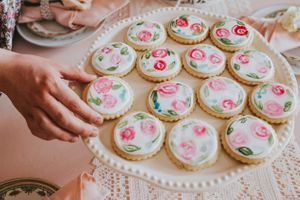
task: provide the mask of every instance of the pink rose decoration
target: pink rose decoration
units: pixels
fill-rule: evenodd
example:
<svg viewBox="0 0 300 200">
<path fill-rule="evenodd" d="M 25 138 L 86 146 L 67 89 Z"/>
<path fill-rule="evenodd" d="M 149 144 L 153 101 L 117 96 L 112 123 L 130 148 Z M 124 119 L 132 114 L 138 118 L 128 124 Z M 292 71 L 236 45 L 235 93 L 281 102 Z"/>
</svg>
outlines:
<svg viewBox="0 0 300 200">
<path fill-rule="evenodd" d="M 263 139 L 267 138 L 270 134 L 267 128 L 268 127 L 265 127 L 262 123 L 258 122 L 253 122 L 250 126 L 251 133 L 255 136 L 259 138 Z"/>
<path fill-rule="evenodd" d="M 225 90 L 226 88 L 226 83 L 221 79 L 216 78 L 212 80 L 208 83 L 209 88 L 210 88 L 215 91 Z"/>
<path fill-rule="evenodd" d="M 257 68 L 257 72 L 259 72 L 261 74 L 266 74 L 269 70 L 269 68 L 265 66 L 261 66 Z"/>
<path fill-rule="evenodd" d="M 134 139 L 135 135 L 134 127 L 130 126 L 131 127 L 126 127 L 121 130 L 120 133 L 121 140 L 126 141 L 130 141 Z"/>
<path fill-rule="evenodd" d="M 180 18 L 176 20 L 176 24 L 181 27 L 184 27 L 188 26 L 188 21 L 181 18 Z"/>
<path fill-rule="evenodd" d="M 166 67 L 167 65 L 165 61 L 161 60 L 157 60 L 154 65 L 154 69 L 161 71 L 163 71 Z"/>
<path fill-rule="evenodd" d="M 186 160 L 191 160 L 196 154 L 196 146 L 194 142 L 192 141 L 185 141 L 181 143 L 180 143 L 178 147 L 177 148 L 178 153 Z"/>
<path fill-rule="evenodd" d="M 195 32 L 199 33 L 200 32 L 204 29 L 203 28 L 200 24 L 201 23 L 195 23 L 191 25 L 190 28 L 192 30 Z"/>
<path fill-rule="evenodd" d="M 201 136 L 205 135 L 206 131 L 207 131 L 206 127 L 200 124 L 198 124 L 194 126 L 193 129 L 195 135 L 197 136 Z"/>
<path fill-rule="evenodd" d="M 244 145 L 248 143 L 248 139 L 246 134 L 241 133 L 243 132 L 236 131 L 238 132 L 234 132 L 229 136 L 229 140 L 230 142 L 233 146 L 239 146 Z"/>
<path fill-rule="evenodd" d="M 237 35 L 239 36 L 243 36 L 247 35 L 248 31 L 246 27 L 244 26 L 239 25 L 236 25 L 232 28 L 232 32 Z"/>
<path fill-rule="evenodd" d="M 230 35 L 230 31 L 225 28 L 218 28 L 216 31 L 217 38 L 218 37 L 222 38 L 226 38 Z"/>
<path fill-rule="evenodd" d="M 151 54 L 153 57 L 158 58 L 163 58 L 167 56 L 168 55 L 168 51 L 165 49 L 156 49 L 152 51 Z"/>
<path fill-rule="evenodd" d="M 285 89 L 281 86 L 279 85 L 275 85 L 277 86 L 272 86 L 272 91 L 276 96 L 280 96 L 284 94 L 285 93 Z"/>
<path fill-rule="evenodd" d="M 263 107 L 263 111 L 268 114 L 272 116 L 279 116 L 283 114 L 283 108 L 280 104 L 273 100 L 269 100 L 266 102 L 265 103 Z"/>
<path fill-rule="evenodd" d="M 101 78 L 99 79 L 93 84 L 94 88 L 95 89 L 97 93 L 105 93 L 109 92 L 112 87 L 113 83 L 113 81 L 107 78 Z"/>
<path fill-rule="evenodd" d="M 154 24 L 150 22 L 144 22 L 145 27 L 149 28 L 153 28 L 154 26 Z"/>
<path fill-rule="evenodd" d="M 221 56 L 217 54 L 213 54 L 209 56 L 209 59 L 212 64 L 220 64 L 223 60 L 222 56 Z"/>
<path fill-rule="evenodd" d="M 112 48 L 106 47 L 105 47 L 101 49 L 101 52 L 108 54 L 112 51 Z"/>
<path fill-rule="evenodd" d="M 155 135 L 156 131 L 157 133 L 157 128 L 155 122 L 151 120 L 143 120 L 142 122 L 141 120 L 141 124 L 140 122 L 142 132 L 147 135 Z"/>
<path fill-rule="evenodd" d="M 184 112 L 186 109 L 186 102 L 184 101 L 178 100 L 174 100 L 171 104 L 172 108 L 177 111 L 182 112 Z"/>
<path fill-rule="evenodd" d="M 137 35 L 140 41 L 146 42 L 150 40 L 152 36 L 152 33 L 148 31 L 144 30 L 142 31 L 140 31 Z"/>
<path fill-rule="evenodd" d="M 240 54 L 236 56 L 237 61 L 241 64 L 248 64 L 249 62 L 249 57 L 247 55 L 243 54 Z"/>
<path fill-rule="evenodd" d="M 120 55 L 116 54 L 113 54 L 111 57 L 111 58 L 110 62 L 115 65 L 119 65 L 121 61 L 121 59 Z"/>
<path fill-rule="evenodd" d="M 223 100 L 221 104 L 223 108 L 230 110 L 234 108 L 235 106 L 235 102 L 233 100 L 229 99 L 224 99 L 226 100 Z"/>
<path fill-rule="evenodd" d="M 175 83 L 162 83 L 158 85 L 157 90 L 159 94 L 163 97 L 171 97 L 175 95 L 177 93 L 178 87 Z"/>
<path fill-rule="evenodd" d="M 203 50 L 196 48 L 192 49 L 189 53 L 189 57 L 195 60 L 199 60 L 204 61 L 206 58 L 206 54 Z"/>
<path fill-rule="evenodd" d="M 102 103 L 105 109 L 106 108 L 112 108 L 116 105 L 117 101 L 117 100 L 113 95 L 109 94 L 104 94 L 103 96 Z"/>
</svg>

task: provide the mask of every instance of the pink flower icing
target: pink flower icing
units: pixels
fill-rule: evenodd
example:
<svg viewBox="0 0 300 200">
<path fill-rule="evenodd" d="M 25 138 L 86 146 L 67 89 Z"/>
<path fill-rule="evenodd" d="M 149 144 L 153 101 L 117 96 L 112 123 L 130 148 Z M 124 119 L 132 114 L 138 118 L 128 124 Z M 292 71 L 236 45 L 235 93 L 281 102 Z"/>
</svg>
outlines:
<svg viewBox="0 0 300 200">
<path fill-rule="evenodd" d="M 130 141 L 134 139 L 135 135 L 134 127 L 132 126 L 128 127 L 126 127 L 121 130 L 120 133 L 121 140 L 126 141 Z"/>
<path fill-rule="evenodd" d="M 221 104 L 223 108 L 230 110 L 234 108 L 235 106 L 235 102 L 231 99 L 226 99 L 224 100 L 223 100 Z"/>
<path fill-rule="evenodd" d="M 116 54 L 113 54 L 111 57 L 111 58 L 110 62 L 115 65 L 119 65 L 121 61 L 121 59 L 120 55 Z"/>
<path fill-rule="evenodd" d="M 163 58 L 167 56 L 168 55 L 168 51 L 165 49 L 156 49 L 152 51 L 151 54 L 153 57 L 158 58 Z"/>
<path fill-rule="evenodd" d="M 282 86 L 278 85 L 274 85 L 276 86 L 272 86 L 272 91 L 276 96 L 280 96 L 284 94 L 285 92 L 285 90 Z"/>
<path fill-rule="evenodd" d="M 201 136 L 205 135 L 207 130 L 206 127 L 201 124 L 198 124 L 194 126 L 193 129 L 195 135 L 197 136 Z"/>
<path fill-rule="evenodd" d="M 236 56 L 237 61 L 241 64 L 248 64 L 249 62 L 249 57 L 245 54 L 240 54 Z"/>
<path fill-rule="evenodd" d="M 220 64 L 223 60 L 222 56 L 221 56 L 217 54 L 213 54 L 209 56 L 209 59 L 212 64 Z"/>
<path fill-rule="evenodd" d="M 234 27 L 233 25 L 232 31 L 234 34 L 239 36 L 243 36 L 247 35 L 248 31 L 246 27 L 244 26 L 239 25 L 235 25 Z"/>
<path fill-rule="evenodd" d="M 152 120 L 142 120 L 140 124 L 142 132 L 147 135 L 155 135 L 156 131 L 157 133 L 157 128 L 155 122 Z"/>
<path fill-rule="evenodd" d="M 189 53 L 189 57 L 195 60 L 199 60 L 204 61 L 206 58 L 206 54 L 203 50 L 196 48 L 192 49 Z"/>
<path fill-rule="evenodd" d="M 157 90 L 159 94 L 163 97 L 170 97 L 174 96 L 177 92 L 178 88 L 177 84 L 173 83 L 162 83 L 158 85 Z"/>
<path fill-rule="evenodd" d="M 104 94 L 103 96 L 102 103 L 105 108 L 112 108 L 116 105 L 117 101 L 117 100 L 113 95 L 109 94 Z"/>
<path fill-rule="evenodd" d="M 188 26 L 188 21 L 181 18 L 180 18 L 176 20 L 176 24 L 181 27 L 184 27 Z"/>
<path fill-rule="evenodd" d="M 95 90 L 96 90 L 97 93 L 105 93 L 109 92 L 112 87 L 113 83 L 113 81 L 107 78 L 102 78 L 98 79 L 97 81 L 95 81 L 93 85 Z"/>
<path fill-rule="evenodd" d="M 261 139 L 263 139 L 267 138 L 270 134 L 267 128 L 268 127 L 266 127 L 261 123 L 256 121 L 254 122 L 250 125 L 250 127 L 251 133 L 255 136 Z"/>
<path fill-rule="evenodd" d="M 191 160 L 196 154 L 196 146 L 194 142 L 192 141 L 183 141 L 182 144 L 181 142 L 177 148 L 177 150 L 183 159 L 184 158 L 186 160 Z"/>
<path fill-rule="evenodd" d="M 105 47 L 101 49 L 101 52 L 108 54 L 112 51 L 112 48 L 106 47 Z"/>
<path fill-rule="evenodd" d="M 200 32 L 204 29 L 203 28 L 200 24 L 201 23 L 195 23 L 191 25 L 190 28 L 192 30 L 195 32 L 199 33 Z"/>
<path fill-rule="evenodd" d="M 210 88 L 215 91 L 225 90 L 226 88 L 226 83 L 221 79 L 216 78 L 212 80 L 208 83 L 209 88 Z"/>
<path fill-rule="evenodd" d="M 167 65 L 165 61 L 161 60 L 157 60 L 154 64 L 154 69 L 161 71 L 163 71 L 166 67 Z"/>
<path fill-rule="evenodd" d="M 273 100 L 268 100 L 268 101 L 264 103 L 263 110 L 266 113 L 272 116 L 279 116 L 283 114 L 283 108 L 280 104 Z"/>
<path fill-rule="evenodd" d="M 144 30 L 142 31 L 140 31 L 137 35 L 140 41 L 146 42 L 150 40 L 152 36 L 152 33 L 148 31 Z"/>
<path fill-rule="evenodd" d="M 178 100 L 174 100 L 171 104 L 172 108 L 177 111 L 182 112 L 184 112 L 186 109 L 186 102 L 184 101 Z"/>
<path fill-rule="evenodd" d="M 269 70 L 269 68 L 265 66 L 261 66 L 257 68 L 257 72 L 259 72 L 261 74 L 266 74 Z"/>
<path fill-rule="evenodd" d="M 230 136 L 229 139 L 230 143 L 234 146 L 239 146 L 244 145 L 248 143 L 248 139 L 246 134 L 242 134 L 244 133 L 241 131 L 235 131 L 237 132 L 233 132 Z"/>
<path fill-rule="evenodd" d="M 221 38 L 226 38 L 230 35 L 230 31 L 225 28 L 218 28 L 216 31 L 216 35 Z"/>
</svg>

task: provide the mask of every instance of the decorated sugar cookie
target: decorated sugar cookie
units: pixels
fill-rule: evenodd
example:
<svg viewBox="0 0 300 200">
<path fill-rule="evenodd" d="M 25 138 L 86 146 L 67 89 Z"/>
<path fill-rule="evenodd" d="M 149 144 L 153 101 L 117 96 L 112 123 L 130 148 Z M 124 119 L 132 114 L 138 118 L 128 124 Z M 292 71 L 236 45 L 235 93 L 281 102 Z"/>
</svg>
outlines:
<svg viewBox="0 0 300 200">
<path fill-rule="evenodd" d="M 133 48 L 121 42 L 114 42 L 105 45 L 95 51 L 91 59 L 92 67 L 97 74 L 100 75 L 109 75 L 120 76 L 120 77 L 125 75 L 131 71 L 135 64 L 136 59 L 137 55 Z"/>
<path fill-rule="evenodd" d="M 210 34 L 212 40 L 215 45 L 224 50 L 229 51 L 234 51 L 242 49 L 246 47 L 250 46 L 253 40 L 253 32 L 251 28 L 243 22 L 239 20 L 235 19 L 228 19 L 225 21 L 221 21 L 216 23 L 212 29 Z"/>
<path fill-rule="evenodd" d="M 151 112 L 160 119 L 166 121 L 176 121 L 184 118 L 192 112 L 194 108 L 194 98 L 193 89 L 187 85 L 180 82 L 171 81 L 167 82 L 161 83 L 155 86 L 151 91 L 148 98 L 148 107 Z"/>
<path fill-rule="evenodd" d="M 205 39 L 208 35 L 209 31 L 209 27 L 205 21 L 205 20 L 193 15 L 181 15 L 171 20 L 168 25 L 167 30 L 171 38 L 180 43 L 187 44 L 192 44 L 199 43 Z"/>
<path fill-rule="evenodd" d="M 274 74 L 274 68 L 273 64 L 271 60 L 266 54 L 256 50 L 243 50 L 237 52 L 233 55 L 229 64 L 229 70 L 234 77 L 241 82 L 247 84 L 252 85 L 256 85 L 261 83 L 270 81 L 273 78 Z"/>
<path fill-rule="evenodd" d="M 217 131 L 212 126 L 205 122 L 198 119 L 186 119 L 181 121 L 174 126 L 168 134 L 166 142 L 166 146 L 167 154 L 177 167 L 182 168 L 193 171 L 208 167 L 215 163 L 218 157 L 219 142 L 218 135 Z"/>
<path fill-rule="evenodd" d="M 97 79 L 87 86 L 83 94 L 83 98 L 87 103 L 91 107 L 99 113 L 103 115 L 104 119 L 113 119 L 118 117 L 126 113 L 132 105 L 133 101 L 133 93 L 131 88 L 128 83 L 121 79 L 117 77 L 111 76 L 105 76 Z"/>
<path fill-rule="evenodd" d="M 159 47 L 152 50 L 149 50 L 142 54 L 138 62 L 137 69 L 140 75 L 144 78 L 148 80 L 157 82 L 169 80 L 173 78 L 180 72 L 181 68 L 181 63 L 179 55 L 174 51 L 171 49 L 163 47 Z"/>
<path fill-rule="evenodd" d="M 164 43 L 167 37 L 166 32 L 164 27 L 161 23 L 153 21 L 145 20 L 141 20 L 132 24 L 128 29 L 126 37 L 126 42 L 131 46 L 137 50 L 144 50 L 154 48 Z"/>
<path fill-rule="evenodd" d="M 127 115 L 120 120 L 116 125 L 114 129 L 113 142 L 113 147 L 117 154 L 126 159 L 133 160 L 141 160 L 149 158 L 156 154 L 161 148 L 163 144 L 165 135 L 165 129 L 163 123 L 153 116 L 147 113 L 143 112 L 135 112 Z"/>
<path fill-rule="evenodd" d="M 226 62 L 226 58 L 223 52 L 211 45 L 205 44 L 201 44 L 195 46 L 188 49 L 184 55 L 183 62 L 183 64 L 186 70 L 191 74 L 197 77 L 201 78 L 205 78 L 221 74 L 224 70 Z"/>
<path fill-rule="evenodd" d="M 226 77 L 217 76 L 209 79 L 204 82 L 198 91 L 198 99 L 200 106 L 205 111 L 214 116 L 221 118 L 228 118 L 241 113 L 246 105 L 246 100 L 247 96 L 245 91 L 242 86 L 241 86 L 235 81 Z"/>
<path fill-rule="evenodd" d="M 272 155 L 272 153 L 278 142 L 277 136 L 274 130 L 271 125 L 264 121 L 256 117 L 249 115 L 244 116 L 238 116 L 230 120 L 226 124 L 225 132 L 221 134 L 222 143 L 227 153 L 234 158 L 244 163 L 254 164 L 263 162 Z"/>
<path fill-rule="evenodd" d="M 257 86 L 253 91 L 250 97 L 249 104 L 251 110 L 259 117 L 271 123 L 282 123 L 287 122 L 289 118 L 293 116 L 298 106 L 298 100 L 296 95 L 291 88 L 279 83 L 268 83 L 262 84 Z"/>
</svg>

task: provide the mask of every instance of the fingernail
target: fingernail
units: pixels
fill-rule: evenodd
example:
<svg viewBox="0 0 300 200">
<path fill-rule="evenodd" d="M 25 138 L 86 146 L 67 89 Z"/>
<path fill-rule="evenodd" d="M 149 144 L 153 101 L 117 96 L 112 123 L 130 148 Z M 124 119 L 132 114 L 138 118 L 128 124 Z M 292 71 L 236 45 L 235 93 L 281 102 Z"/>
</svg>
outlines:
<svg viewBox="0 0 300 200">
<path fill-rule="evenodd" d="M 101 117 L 97 117 L 96 120 L 97 125 L 98 124 L 102 124 L 103 122 L 103 118 Z"/>
<path fill-rule="evenodd" d="M 93 129 L 90 136 L 92 137 L 96 137 L 97 136 L 99 131 L 98 128 L 93 128 Z"/>
<path fill-rule="evenodd" d="M 92 80 L 93 79 L 96 79 L 98 77 L 95 75 L 91 75 Z"/>
</svg>

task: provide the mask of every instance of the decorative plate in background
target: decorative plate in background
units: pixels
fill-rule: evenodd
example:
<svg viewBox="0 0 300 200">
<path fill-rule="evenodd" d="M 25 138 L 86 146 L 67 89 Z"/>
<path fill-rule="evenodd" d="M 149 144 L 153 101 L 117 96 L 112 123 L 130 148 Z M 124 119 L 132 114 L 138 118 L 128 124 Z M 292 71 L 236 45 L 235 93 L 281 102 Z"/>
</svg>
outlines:
<svg viewBox="0 0 300 200">
<path fill-rule="evenodd" d="M 40 179 L 30 178 L 23 178 L 21 179 L 14 179 L 6 181 L 0 183 L 0 200 L 41 200 L 47 196 L 51 196 L 54 193 L 59 189 L 59 187 L 53 184 L 47 182 Z"/>
</svg>

